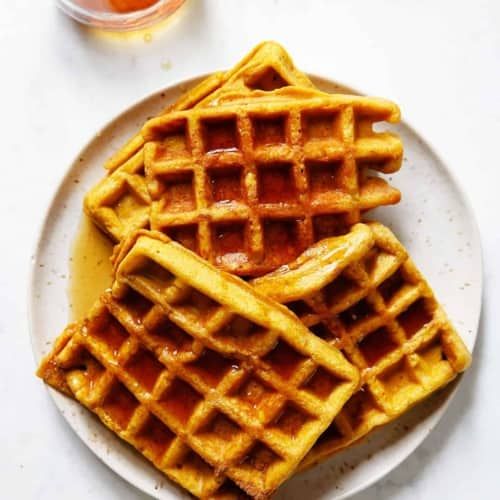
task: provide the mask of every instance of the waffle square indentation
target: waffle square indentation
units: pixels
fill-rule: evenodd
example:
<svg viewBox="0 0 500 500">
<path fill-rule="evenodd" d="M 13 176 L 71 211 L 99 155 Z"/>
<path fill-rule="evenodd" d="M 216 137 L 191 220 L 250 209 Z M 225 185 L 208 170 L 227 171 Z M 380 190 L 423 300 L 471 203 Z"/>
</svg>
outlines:
<svg viewBox="0 0 500 500">
<path fill-rule="evenodd" d="M 242 221 L 235 221 L 227 223 L 213 224 L 212 229 L 212 242 L 215 259 L 216 264 L 222 264 L 230 268 L 247 263 L 249 259 L 247 254 L 245 237 L 246 229 L 246 223 Z"/>
<path fill-rule="evenodd" d="M 235 360 L 233 362 L 210 349 L 206 348 L 197 360 L 188 365 L 190 370 L 195 374 L 201 377 L 204 382 L 215 388 L 228 372 L 229 370 L 233 369 L 235 370 L 239 368 Z"/>
<path fill-rule="evenodd" d="M 393 339 L 388 329 L 384 327 L 382 327 L 370 333 L 364 337 L 358 345 L 358 347 L 369 366 L 372 366 L 398 347 L 398 345 Z"/>
<path fill-rule="evenodd" d="M 119 220 L 124 224 L 138 217 L 143 213 L 148 211 L 148 203 L 141 198 L 134 189 L 130 186 L 128 182 L 123 182 L 121 187 L 107 203 L 106 205 L 112 207 Z"/>
<path fill-rule="evenodd" d="M 162 135 L 162 140 L 158 142 L 155 152 L 155 160 L 166 160 L 166 161 L 189 157 L 191 153 L 188 141 L 185 120 L 177 124 L 170 130 Z"/>
<path fill-rule="evenodd" d="M 261 473 L 265 473 L 272 465 L 280 461 L 280 457 L 276 453 L 263 443 L 258 442 L 252 449 L 244 461 L 242 465 L 247 466 Z"/>
<path fill-rule="evenodd" d="M 196 433 L 197 438 L 205 441 L 204 446 L 208 452 L 217 454 L 220 460 L 231 460 L 233 455 L 238 452 L 238 441 L 241 441 L 244 435 L 244 432 L 239 425 L 223 414 L 218 411 L 213 418 Z"/>
<path fill-rule="evenodd" d="M 126 389 L 124 385 L 116 381 L 109 392 L 106 396 L 101 406 L 102 410 L 122 429 L 126 429 L 131 418 L 139 403 L 135 397 Z"/>
<path fill-rule="evenodd" d="M 160 459 L 168 449 L 175 438 L 175 434 L 173 433 L 157 418 L 154 415 L 150 414 L 141 429 L 136 435 L 135 437 L 139 444 L 139 446 L 148 451 L 152 456 L 154 461 Z"/>
<path fill-rule="evenodd" d="M 338 378 L 323 368 L 319 367 L 302 387 L 304 389 L 311 393 L 320 399 L 324 400 L 328 398 L 341 382 Z"/>
<path fill-rule="evenodd" d="M 266 258 L 270 263 L 275 262 L 279 265 L 285 262 L 291 262 L 303 250 L 300 246 L 298 220 L 292 219 L 266 219 L 263 224 L 264 244 Z"/>
<path fill-rule="evenodd" d="M 236 122 L 236 118 L 222 118 L 218 119 L 204 120 L 202 123 L 202 130 L 204 149 L 205 153 L 217 153 L 227 151 L 233 151 L 239 149 L 239 142 Z"/>
<path fill-rule="evenodd" d="M 270 366 L 270 368 L 284 379 L 289 380 L 297 371 L 302 363 L 306 358 L 295 350 L 287 343 L 281 340 L 280 340 L 272 350 L 264 357 L 264 361 Z"/>
<path fill-rule="evenodd" d="M 152 391 L 160 375 L 165 369 L 163 365 L 156 359 L 152 353 L 142 348 L 140 348 L 126 363 L 124 367 L 127 372 L 134 377 L 135 380 L 145 389 L 150 392 Z"/>
<path fill-rule="evenodd" d="M 441 340 L 441 332 L 438 332 L 431 340 L 423 345 L 416 351 L 420 358 L 422 358 L 429 367 L 433 367 L 437 366 L 440 362 L 445 361 L 448 359 Z"/>
<path fill-rule="evenodd" d="M 205 323 L 216 312 L 219 307 L 219 304 L 206 295 L 193 288 L 180 300 L 175 303 L 175 307 L 177 311 L 190 317 L 190 320 Z"/>
<path fill-rule="evenodd" d="M 87 381 L 91 384 L 96 384 L 99 379 L 105 372 L 105 368 L 87 349 L 82 346 L 78 351 L 78 353 L 68 366 L 68 369 L 78 370 L 84 372 Z"/>
<path fill-rule="evenodd" d="M 262 164 L 257 166 L 258 178 L 258 198 L 260 203 L 270 203 L 293 202 L 298 201 L 298 194 L 294 180 L 293 165 L 286 163 L 274 163 L 272 164 Z"/>
<path fill-rule="evenodd" d="M 180 328 L 169 320 L 165 315 L 152 325 L 148 325 L 148 332 L 151 338 L 170 354 L 175 355 L 182 352 L 189 352 L 192 348 L 193 339 Z"/>
<path fill-rule="evenodd" d="M 116 355 L 124 342 L 128 339 L 129 335 L 123 326 L 118 321 L 115 317 L 109 314 L 108 314 L 92 319 L 92 325 L 86 330 L 90 332 L 92 337 L 99 341 L 104 343 L 108 349 L 112 351 L 114 355 Z"/>
<path fill-rule="evenodd" d="M 126 309 L 128 313 L 132 315 L 134 319 L 137 323 L 142 323 L 143 319 L 151 309 L 154 305 L 142 295 L 130 288 L 127 291 L 125 296 L 118 301 L 120 305 Z"/>
<path fill-rule="evenodd" d="M 281 432 L 293 438 L 294 438 L 299 434 L 301 430 L 308 421 L 311 421 L 311 417 L 291 403 L 287 403 L 284 408 L 275 419 L 272 426 Z"/>
<path fill-rule="evenodd" d="M 275 390 L 262 380 L 254 376 L 250 376 L 238 387 L 234 390 L 232 396 L 242 403 L 253 413 L 255 413 L 259 420 L 266 423 L 271 417 L 275 415 L 281 400 L 281 396 Z"/>
<path fill-rule="evenodd" d="M 407 338 L 411 338 L 418 332 L 428 323 L 432 320 L 432 315 L 430 309 L 431 305 L 422 297 L 414 302 L 403 312 L 397 317 L 397 320 L 405 332 Z"/>
<path fill-rule="evenodd" d="M 244 197 L 242 189 L 242 167 L 235 166 L 233 167 L 223 167 L 208 169 L 209 194 L 211 198 L 211 202 L 215 204 L 219 203 L 238 202 L 243 201 Z"/>
<path fill-rule="evenodd" d="M 166 411 L 181 424 L 186 424 L 189 420 L 203 398 L 195 389 L 185 382 L 179 379 L 175 379 L 160 398 L 159 402 Z"/>
<path fill-rule="evenodd" d="M 359 292 L 361 289 L 360 285 L 355 281 L 344 274 L 341 274 L 327 285 L 327 286 L 323 288 L 323 297 L 328 309 L 333 308 L 353 295 Z"/>
<path fill-rule="evenodd" d="M 194 187 L 194 175 L 192 171 L 186 171 L 167 175 L 162 177 L 162 190 L 160 208 L 162 212 L 172 213 L 176 213 L 194 210 L 196 207 L 196 203 Z"/>
<path fill-rule="evenodd" d="M 280 144 L 286 142 L 286 116 L 275 116 L 273 117 L 262 117 L 253 119 L 254 143 L 257 146 L 272 144 Z"/>
<path fill-rule="evenodd" d="M 305 141 L 316 140 L 341 139 L 340 134 L 341 131 L 339 125 L 339 114 L 334 112 L 305 112 L 302 116 L 302 129 Z"/>
<path fill-rule="evenodd" d="M 405 281 L 400 268 L 383 282 L 378 288 L 378 290 L 383 298 L 386 304 L 390 303 L 397 293 L 403 286 L 405 283 Z"/>
<path fill-rule="evenodd" d="M 417 382 L 413 373 L 413 370 L 409 367 L 405 358 L 403 358 L 393 365 L 387 368 L 384 372 L 380 374 L 379 379 L 382 384 L 385 388 L 387 394 L 391 395 L 395 400 L 399 394 L 404 395 L 408 387 L 417 385 Z"/>
<path fill-rule="evenodd" d="M 361 300 L 344 311 L 340 313 L 339 317 L 346 327 L 349 329 L 355 326 L 371 317 L 375 316 L 375 311 L 371 305 L 366 298 Z"/>
<path fill-rule="evenodd" d="M 214 474 L 214 469 L 193 450 L 189 450 L 186 454 L 178 459 L 174 466 L 177 471 L 183 471 L 187 475 L 197 477 L 201 481 L 209 481 L 213 480 Z"/>
<path fill-rule="evenodd" d="M 312 201 L 319 202 L 326 202 L 337 193 L 343 190 L 343 180 L 340 171 L 342 167 L 342 161 L 308 161 L 306 164 L 308 179 L 310 194 Z"/>
</svg>

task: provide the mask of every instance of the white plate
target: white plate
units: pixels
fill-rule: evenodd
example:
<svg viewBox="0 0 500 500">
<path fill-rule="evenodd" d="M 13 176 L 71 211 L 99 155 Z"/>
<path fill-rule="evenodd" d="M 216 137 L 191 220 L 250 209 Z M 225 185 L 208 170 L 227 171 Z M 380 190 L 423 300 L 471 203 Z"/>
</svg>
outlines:
<svg viewBox="0 0 500 500">
<path fill-rule="evenodd" d="M 402 190 L 403 200 L 398 206 L 379 209 L 371 215 L 389 225 L 406 246 L 430 282 L 471 351 L 476 338 L 481 305 L 482 267 L 479 234 L 468 202 L 449 170 L 430 147 L 411 127 L 404 123 L 395 127 L 405 143 L 405 157 L 402 170 L 393 176 L 391 183 Z M 103 174 L 102 163 L 151 116 L 156 114 L 185 90 L 199 81 L 201 77 L 172 86 L 141 101 L 116 118 L 94 137 L 78 156 L 58 188 L 48 209 L 35 251 L 29 293 L 32 344 L 37 363 L 50 348 L 51 342 L 68 322 L 69 310 L 66 282 L 72 241 L 80 218 L 83 195 Z M 345 498 L 365 488 L 392 470 L 414 450 L 438 423 L 455 391 L 455 383 L 395 422 L 372 434 L 360 444 L 340 453 L 322 465 L 290 480 L 279 491 L 277 499 L 296 499 Z M 161 499 L 177 498 L 181 492 L 148 462 L 112 434 L 95 418 L 74 401 L 50 389 L 56 405 L 74 430 L 96 455 L 118 474 L 144 492 Z M 327 91 L 347 90 L 326 79 L 314 78 L 315 84 Z"/>
</svg>

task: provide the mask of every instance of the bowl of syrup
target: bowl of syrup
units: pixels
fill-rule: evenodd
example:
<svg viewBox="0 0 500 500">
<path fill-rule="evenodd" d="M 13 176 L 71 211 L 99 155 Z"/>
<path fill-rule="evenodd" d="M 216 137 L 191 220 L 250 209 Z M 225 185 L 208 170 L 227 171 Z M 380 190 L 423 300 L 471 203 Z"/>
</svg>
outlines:
<svg viewBox="0 0 500 500">
<path fill-rule="evenodd" d="M 105 30 L 122 31 L 127 31 L 141 29 L 171 15 L 183 4 L 185 0 L 55 0 L 59 8 L 71 17 L 84 24 Z"/>
</svg>

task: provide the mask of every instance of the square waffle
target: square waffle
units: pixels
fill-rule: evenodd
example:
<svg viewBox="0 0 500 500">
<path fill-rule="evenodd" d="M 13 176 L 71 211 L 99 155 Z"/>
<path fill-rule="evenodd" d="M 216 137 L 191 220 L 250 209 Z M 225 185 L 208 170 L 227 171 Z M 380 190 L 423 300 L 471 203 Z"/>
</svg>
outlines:
<svg viewBox="0 0 500 500">
<path fill-rule="evenodd" d="M 399 192 L 388 194 L 386 181 L 367 175 L 367 169 L 387 173 L 399 170 L 403 150 L 400 139 L 391 133 L 377 133 L 372 130 L 373 123 L 383 121 L 394 122 L 399 120 L 399 110 L 395 104 L 381 99 L 306 91 L 309 98 L 290 100 L 288 90 L 278 90 L 261 99 L 222 103 L 217 106 L 174 112 L 148 121 L 142 131 L 145 140 L 144 157 L 148 190 L 152 199 L 150 217 L 151 228 L 164 232 L 219 267 L 236 274 L 246 276 L 260 275 L 294 259 L 312 243 L 325 237 L 341 233 L 360 220 L 361 211 L 399 200 Z"/>
<path fill-rule="evenodd" d="M 361 389 L 350 399 L 332 424 L 319 439 L 301 464 L 302 468 L 318 463 L 333 453 L 357 441 L 376 427 L 393 420 L 418 402 L 449 382 L 470 363 L 470 355 L 430 288 L 401 244 L 389 229 L 378 223 L 355 225 L 348 235 L 324 240 L 304 253 L 297 261 L 276 272 L 253 281 L 256 290 L 288 306 L 314 334 L 340 349 L 348 360 L 361 371 Z"/>
<path fill-rule="evenodd" d="M 238 487 L 255 498 L 266 498 L 291 474 L 322 432 L 327 428 L 359 384 L 358 372 L 336 348 L 317 338 L 286 308 L 258 293 L 241 279 L 221 272 L 185 248 L 161 234 L 142 231 L 126 240 L 115 257 L 115 280 L 111 290 L 106 291 L 85 321 L 69 326 L 57 342 L 53 351 L 42 363 L 38 373 L 46 382 L 71 395 L 98 415 L 105 424 L 141 452 L 168 476 L 198 497 L 233 498 Z"/>
<path fill-rule="evenodd" d="M 85 211 L 94 222 L 115 241 L 119 241 L 130 231 L 149 226 L 149 197 L 144 176 L 143 149 L 144 139 L 139 132 L 126 143 L 105 165 L 109 174 L 87 192 L 84 202 Z M 189 109 L 195 106 L 205 106 L 211 104 L 226 93 L 236 92 L 239 96 L 268 91 L 287 86 L 313 87 L 311 81 L 293 65 L 291 58 L 281 46 L 274 42 L 263 42 L 257 46 L 233 68 L 226 72 L 214 73 L 181 97 L 176 103 L 166 109 L 163 113 L 175 110 Z"/>
</svg>

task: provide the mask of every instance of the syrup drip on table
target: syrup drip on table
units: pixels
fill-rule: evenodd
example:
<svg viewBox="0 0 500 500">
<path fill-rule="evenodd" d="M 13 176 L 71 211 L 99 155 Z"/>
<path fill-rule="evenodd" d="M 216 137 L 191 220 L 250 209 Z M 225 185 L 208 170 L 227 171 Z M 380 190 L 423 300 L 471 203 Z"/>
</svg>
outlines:
<svg viewBox="0 0 500 500">
<path fill-rule="evenodd" d="M 71 320 L 78 320 L 83 318 L 103 291 L 111 285 L 111 268 L 110 257 L 112 253 L 113 246 L 111 241 L 84 215 L 79 225 L 71 252 L 70 269 L 70 279 L 68 291 L 71 308 Z"/>
</svg>

